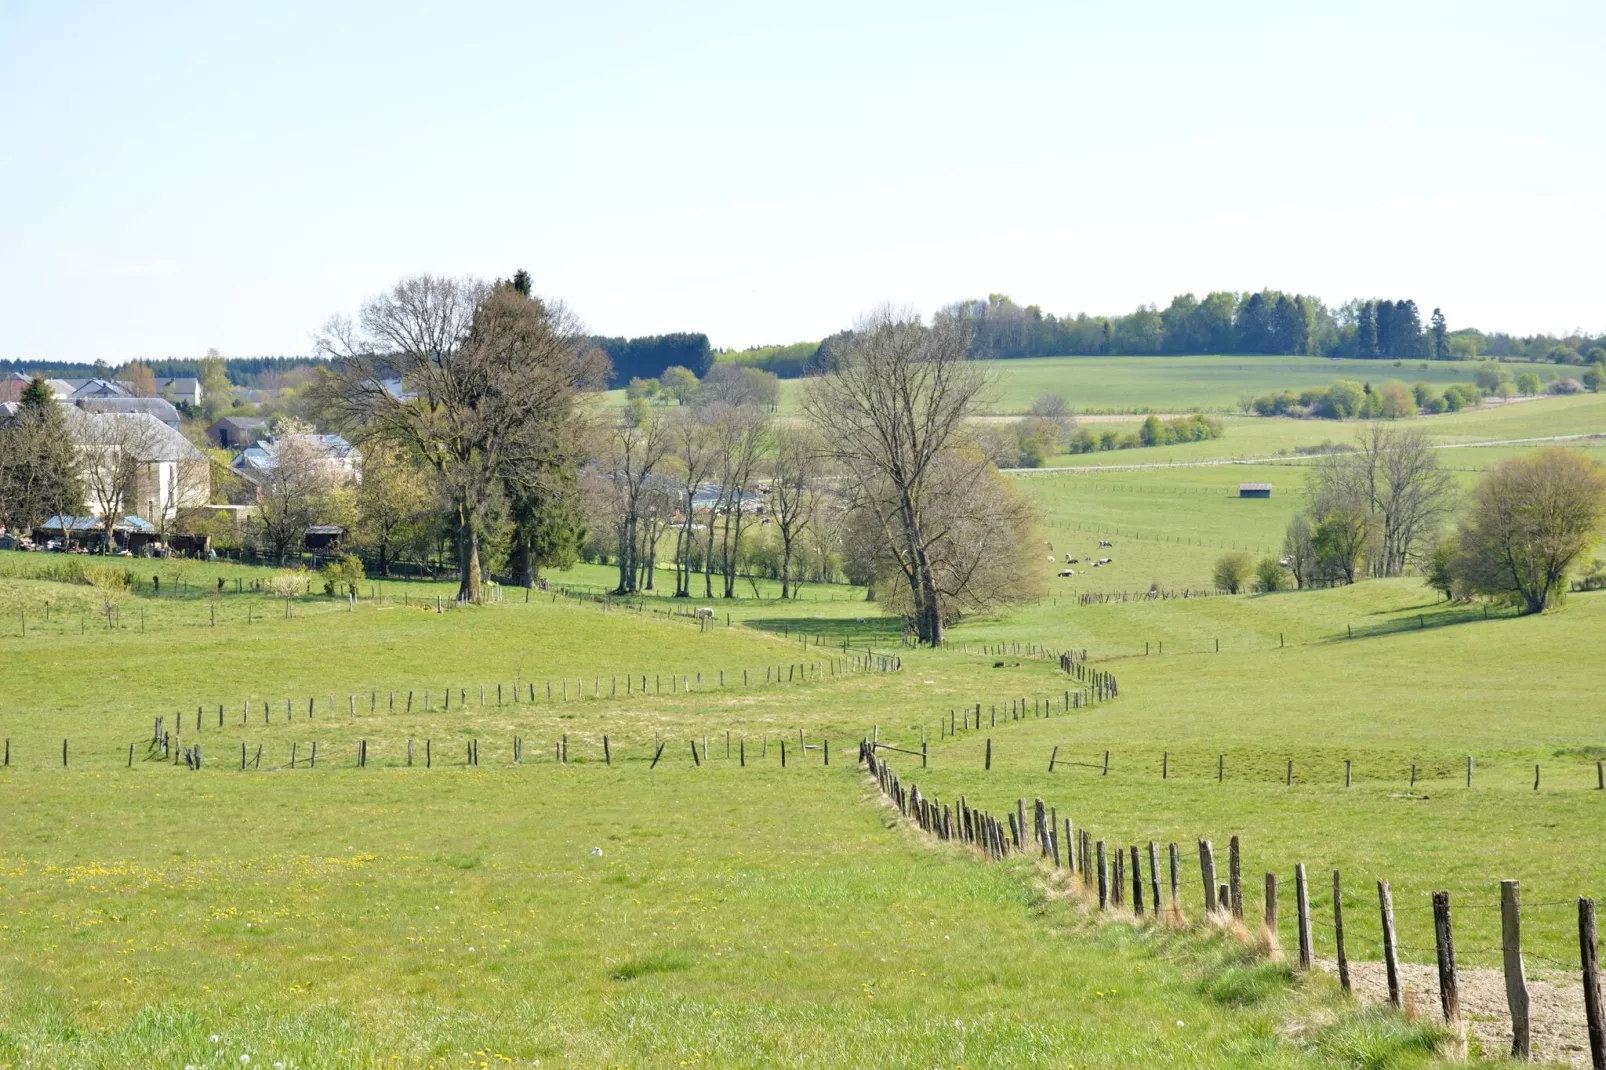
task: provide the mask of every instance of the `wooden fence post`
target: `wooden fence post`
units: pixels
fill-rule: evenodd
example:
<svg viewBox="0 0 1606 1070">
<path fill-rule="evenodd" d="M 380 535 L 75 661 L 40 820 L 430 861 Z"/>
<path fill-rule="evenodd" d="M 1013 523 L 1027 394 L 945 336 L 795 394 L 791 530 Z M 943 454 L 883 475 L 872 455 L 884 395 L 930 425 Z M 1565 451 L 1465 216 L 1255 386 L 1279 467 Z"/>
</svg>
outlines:
<svg viewBox="0 0 1606 1070">
<path fill-rule="evenodd" d="M 1150 868 L 1151 911 L 1153 916 L 1158 918 L 1162 911 L 1159 861 L 1158 856 L 1158 849 L 1156 841 L 1149 841 L 1148 846 L 1149 870 Z"/>
<path fill-rule="evenodd" d="M 1205 911 L 1207 918 L 1215 913 L 1217 909 L 1215 878 L 1215 866 L 1212 843 L 1207 840 L 1199 840 L 1199 851 L 1201 870 L 1201 877 L 1204 889 Z"/>
<path fill-rule="evenodd" d="M 1180 902 L 1180 869 L 1179 850 L 1176 842 L 1170 842 L 1169 847 L 1169 869 L 1170 903 L 1173 920 L 1180 924 L 1182 918 L 1182 912 Z"/>
<path fill-rule="evenodd" d="M 1266 913 L 1261 920 L 1261 924 L 1266 930 L 1266 951 L 1277 951 L 1277 874 L 1270 872 L 1266 876 Z"/>
<path fill-rule="evenodd" d="M 1521 948 L 1520 883 L 1514 880 L 1502 880 L 1501 885 L 1502 950 L 1507 999 L 1512 1021 L 1513 1040 L 1511 1053 L 1514 1058 L 1527 1060 L 1531 1054 L 1531 1042 L 1529 1013 L 1530 1003 Z"/>
<path fill-rule="evenodd" d="M 1445 1022 L 1453 1027 L 1460 1021 L 1457 976 L 1450 909 L 1449 894 L 1447 890 L 1432 892 L 1432 898 L 1441 1010 Z"/>
<path fill-rule="evenodd" d="M 1233 916 L 1241 920 L 1243 916 L 1240 840 L 1235 833 L 1229 840 L 1229 873 L 1230 909 Z"/>
<path fill-rule="evenodd" d="M 1341 878 L 1340 871 L 1336 869 L 1333 872 L 1333 906 L 1337 965 L 1342 990 L 1346 995 L 1351 993 L 1351 982 L 1344 935 Z"/>
<path fill-rule="evenodd" d="M 1399 976 L 1398 959 L 1395 937 L 1395 928 L 1391 889 L 1388 881 L 1381 880 L 1377 882 L 1379 898 L 1383 943 L 1389 998 L 1390 1003 L 1397 1008 L 1402 1007 L 1402 999 Z"/>
<path fill-rule="evenodd" d="M 985 762 L 984 769 L 990 772 L 992 756 L 992 742 L 989 736 L 986 740 Z"/>
<path fill-rule="evenodd" d="M 1301 970 L 1309 971 L 1313 965 L 1313 948 L 1312 927 L 1306 869 L 1302 862 L 1296 865 L 1296 897 L 1298 932 L 1299 965 Z"/>
<path fill-rule="evenodd" d="M 1598 949 L 1596 927 L 1596 904 L 1594 899 L 1581 897 L 1578 902 L 1581 964 L 1587 1026 L 1590 1048 L 1592 1070 L 1606 1070 L 1606 1027 L 1603 1023 L 1603 1016 L 1598 963 Z"/>
<path fill-rule="evenodd" d="M 1100 910 L 1108 909 L 1109 897 L 1109 872 L 1105 841 L 1101 839 L 1096 842 L 1097 878 L 1097 885 Z"/>
</svg>

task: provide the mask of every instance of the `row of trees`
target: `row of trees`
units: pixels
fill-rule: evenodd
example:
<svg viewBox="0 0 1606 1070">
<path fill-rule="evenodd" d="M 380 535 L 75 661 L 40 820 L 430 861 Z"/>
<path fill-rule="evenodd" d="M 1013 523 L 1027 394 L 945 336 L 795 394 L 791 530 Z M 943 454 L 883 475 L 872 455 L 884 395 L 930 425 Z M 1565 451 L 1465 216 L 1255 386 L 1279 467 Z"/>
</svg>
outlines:
<svg viewBox="0 0 1606 1070">
<path fill-rule="evenodd" d="M 1191 293 L 1175 296 L 1165 309 L 1145 304 L 1127 315 L 1055 317 L 1034 304 L 1023 308 L 1001 293 L 951 306 L 947 313 L 969 324 L 974 334 L 972 355 L 992 359 L 1069 354 L 1130 355 L 1224 353 L 1416 358 L 1421 357 L 1451 358 L 1450 333 L 1443 312 L 1435 308 L 1426 331 L 1414 300 L 1354 300 L 1333 311 L 1315 296 L 1266 290 L 1244 293 L 1215 291 L 1200 299 Z"/>
<path fill-rule="evenodd" d="M 1452 533 L 1446 531 L 1460 497 L 1452 474 L 1443 467 L 1430 441 L 1416 430 L 1374 423 L 1359 437 L 1357 449 L 1324 455 L 1307 476 L 1307 509 L 1293 518 L 1285 534 L 1282 560 L 1252 566 L 1245 555 L 1226 555 L 1215 566 L 1216 585 L 1234 593 L 1252 581 L 1260 591 L 1279 589 L 1283 570 L 1298 588 L 1353 583 L 1366 576 L 1398 577 L 1415 565 L 1431 583 L 1450 597 L 1486 596 L 1507 600 L 1535 613 L 1555 604 L 1565 595 L 1566 576 L 1595 543 L 1606 515 L 1606 468 L 1576 452 L 1555 447 L 1499 463 L 1475 488 L 1469 508 Z"/>
<path fill-rule="evenodd" d="M 525 583 L 544 565 L 566 565 L 584 545 L 606 544 L 621 595 L 656 586 L 660 554 L 668 555 L 677 597 L 736 597 L 755 529 L 774 554 L 785 597 L 797 594 L 795 560 L 804 553 L 824 571 L 832 561 L 906 619 L 920 640 L 934 643 L 957 616 L 1028 595 L 1043 579 L 1025 563 L 1036 538 L 1031 512 L 974 442 L 967 424 L 988 381 L 983 367 L 968 361 L 968 325 L 948 316 L 928 325 L 915 316 L 882 311 L 841 337 L 829 372 L 809 384 L 803 424 L 774 424 L 774 376 L 750 366 L 715 366 L 700 378 L 663 368 L 654 379 L 680 404 L 655 406 L 640 388 L 617 410 L 579 405 L 580 394 L 608 382 L 607 358 L 558 305 L 533 297 L 522 274 L 503 284 L 420 276 L 364 304 L 355 320 L 333 319 L 320 336 L 319 350 L 333 365 L 317 394 L 364 449 L 364 476 L 352 504 L 359 530 L 403 530 L 422 511 L 445 515 L 453 532 L 460 572 L 459 598 L 475 601 L 489 560 L 500 559 Z"/>
<path fill-rule="evenodd" d="M 735 596 L 746 536 L 757 526 L 772 529 L 778 546 L 783 596 L 796 594 L 793 560 L 805 539 L 822 559 L 837 558 L 850 579 L 867 584 L 890 609 L 905 616 L 919 639 L 932 643 L 961 614 L 1025 596 L 1039 578 L 1023 559 L 1033 541 L 1032 517 L 1022 498 L 1002 480 L 966 424 L 987 381 L 981 367 L 966 360 L 969 336 L 964 324 L 947 318 L 927 326 L 915 316 L 884 311 L 864 321 L 841 345 L 833 371 L 812 381 L 804 400 L 806 426 L 775 426 L 765 403 L 697 390 L 682 407 L 662 411 L 637 398 L 607 429 L 603 454 L 589 476 L 616 537 L 619 593 L 653 586 L 659 546 L 670 543 L 677 596 L 690 597 L 699 571 L 703 597 L 714 597 L 716 571 L 723 597 Z"/>
</svg>

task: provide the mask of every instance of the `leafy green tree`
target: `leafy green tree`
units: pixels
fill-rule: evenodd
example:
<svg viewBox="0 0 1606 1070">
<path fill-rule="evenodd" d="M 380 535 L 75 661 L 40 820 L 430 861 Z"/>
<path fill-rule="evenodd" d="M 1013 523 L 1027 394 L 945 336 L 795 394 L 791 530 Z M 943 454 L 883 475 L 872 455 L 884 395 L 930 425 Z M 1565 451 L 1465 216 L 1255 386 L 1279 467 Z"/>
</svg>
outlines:
<svg viewBox="0 0 1606 1070">
<path fill-rule="evenodd" d="M 697 389 L 699 384 L 697 377 L 690 369 L 676 365 L 668 368 L 659 376 L 660 392 L 664 395 L 671 397 L 681 406 L 688 403 Z"/>
<path fill-rule="evenodd" d="M 1371 517 L 1359 507 L 1340 507 L 1329 513 L 1317 524 L 1312 541 L 1318 571 L 1325 579 L 1353 584 L 1364 563 L 1366 547 L 1371 533 Z"/>
<path fill-rule="evenodd" d="M 1216 589 L 1225 591 L 1229 594 L 1237 594 L 1247 586 L 1255 571 L 1254 563 L 1248 554 L 1241 551 L 1231 551 L 1219 557 L 1211 573 Z"/>
<path fill-rule="evenodd" d="M 1286 529 L 1283 549 L 1284 559 L 1297 588 L 1303 589 L 1315 579 L 1317 570 L 1316 552 L 1314 542 L 1314 529 L 1304 514 L 1296 514 Z"/>
<path fill-rule="evenodd" d="M 1454 535 L 1448 535 L 1441 539 L 1428 556 L 1427 563 L 1426 581 L 1429 586 L 1443 594 L 1447 600 L 1453 600 L 1456 592 L 1456 563 L 1459 551 Z"/>
<path fill-rule="evenodd" d="M 1255 566 L 1255 590 L 1260 593 L 1272 593 L 1284 589 L 1286 578 L 1285 570 L 1276 558 L 1264 557 Z"/>
<path fill-rule="evenodd" d="M 1498 392 L 1500 386 L 1508 377 L 1506 372 L 1496 362 L 1491 361 L 1480 364 L 1474 372 L 1472 380 L 1484 395 L 1492 395 Z"/>
<path fill-rule="evenodd" d="M 1144 447 L 1150 447 L 1160 445 L 1163 439 L 1163 433 L 1162 424 L 1158 416 L 1151 414 L 1144 420 L 1139 435 L 1140 441 Z"/>
<path fill-rule="evenodd" d="M 1606 383 L 1606 363 L 1591 363 L 1580 378 L 1584 386 L 1593 392 L 1599 392 Z"/>
<path fill-rule="evenodd" d="M 1541 381 L 1536 372 L 1524 372 L 1518 376 L 1516 381 L 1518 393 L 1527 396 L 1537 395 L 1541 389 Z"/>
<path fill-rule="evenodd" d="M 1565 596 L 1567 572 L 1597 543 L 1606 514 L 1606 468 L 1577 451 L 1554 447 L 1499 463 L 1474 490 L 1472 514 L 1460 526 L 1455 570 L 1458 587 L 1509 600 L 1531 614 L 1558 605 Z"/>
<path fill-rule="evenodd" d="M 1428 383 L 1419 381 L 1413 385 L 1412 392 L 1418 410 L 1425 410 L 1437 395 Z"/>
</svg>

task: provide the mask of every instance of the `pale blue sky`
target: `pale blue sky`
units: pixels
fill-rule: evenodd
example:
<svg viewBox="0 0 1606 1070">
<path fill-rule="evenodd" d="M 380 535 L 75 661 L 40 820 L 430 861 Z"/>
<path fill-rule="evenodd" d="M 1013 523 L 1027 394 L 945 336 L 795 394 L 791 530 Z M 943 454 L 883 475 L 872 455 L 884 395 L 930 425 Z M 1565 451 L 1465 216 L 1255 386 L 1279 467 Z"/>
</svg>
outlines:
<svg viewBox="0 0 1606 1070">
<path fill-rule="evenodd" d="M 1409 296 L 1460 324 L 1516 331 L 1606 329 L 1601 248 L 1606 247 L 1606 3 L 1385 3 L 723 4 L 102 4 L 0 0 L 0 357 L 78 359 L 305 352 L 318 325 L 409 272 L 504 275 L 522 266 L 601 334 L 705 330 L 717 346 L 819 338 L 884 300 L 931 310 L 951 300 L 1001 291 L 1053 311 L 1122 311 L 1181 292 L 1278 286 L 1326 297 Z"/>
</svg>

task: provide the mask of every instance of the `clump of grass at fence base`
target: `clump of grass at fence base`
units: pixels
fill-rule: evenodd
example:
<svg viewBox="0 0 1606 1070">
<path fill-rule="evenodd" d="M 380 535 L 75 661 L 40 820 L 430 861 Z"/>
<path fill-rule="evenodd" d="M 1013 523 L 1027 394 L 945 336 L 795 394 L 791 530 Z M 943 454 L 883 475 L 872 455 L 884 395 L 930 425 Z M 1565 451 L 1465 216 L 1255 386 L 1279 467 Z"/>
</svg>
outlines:
<svg viewBox="0 0 1606 1070">
<path fill-rule="evenodd" d="M 296 1066 L 473 1066 L 510 1058 L 517 1065 L 653 1063 L 845 1065 L 1129 1065 L 1134 1056 L 1199 1065 L 1319 1066 L 1319 1047 L 1278 1040 L 1280 1023 L 1315 997 L 1278 985 L 1252 1006 L 1217 999 L 1198 973 L 1206 958 L 1125 932 L 1101 935 L 1064 902 L 1028 911 L 1029 870 L 981 864 L 886 828 L 879 808 L 862 804 L 858 771 L 693 768 L 684 763 L 647 777 L 640 769 L 553 769 L 536 778 L 510 770 L 247 778 L 182 774 L 134 781 L 116 774 L 27 775 L 27 801 L 10 815 L 0 971 L 0 1061 L 16 1066 L 239 1064 Z"/>
</svg>

